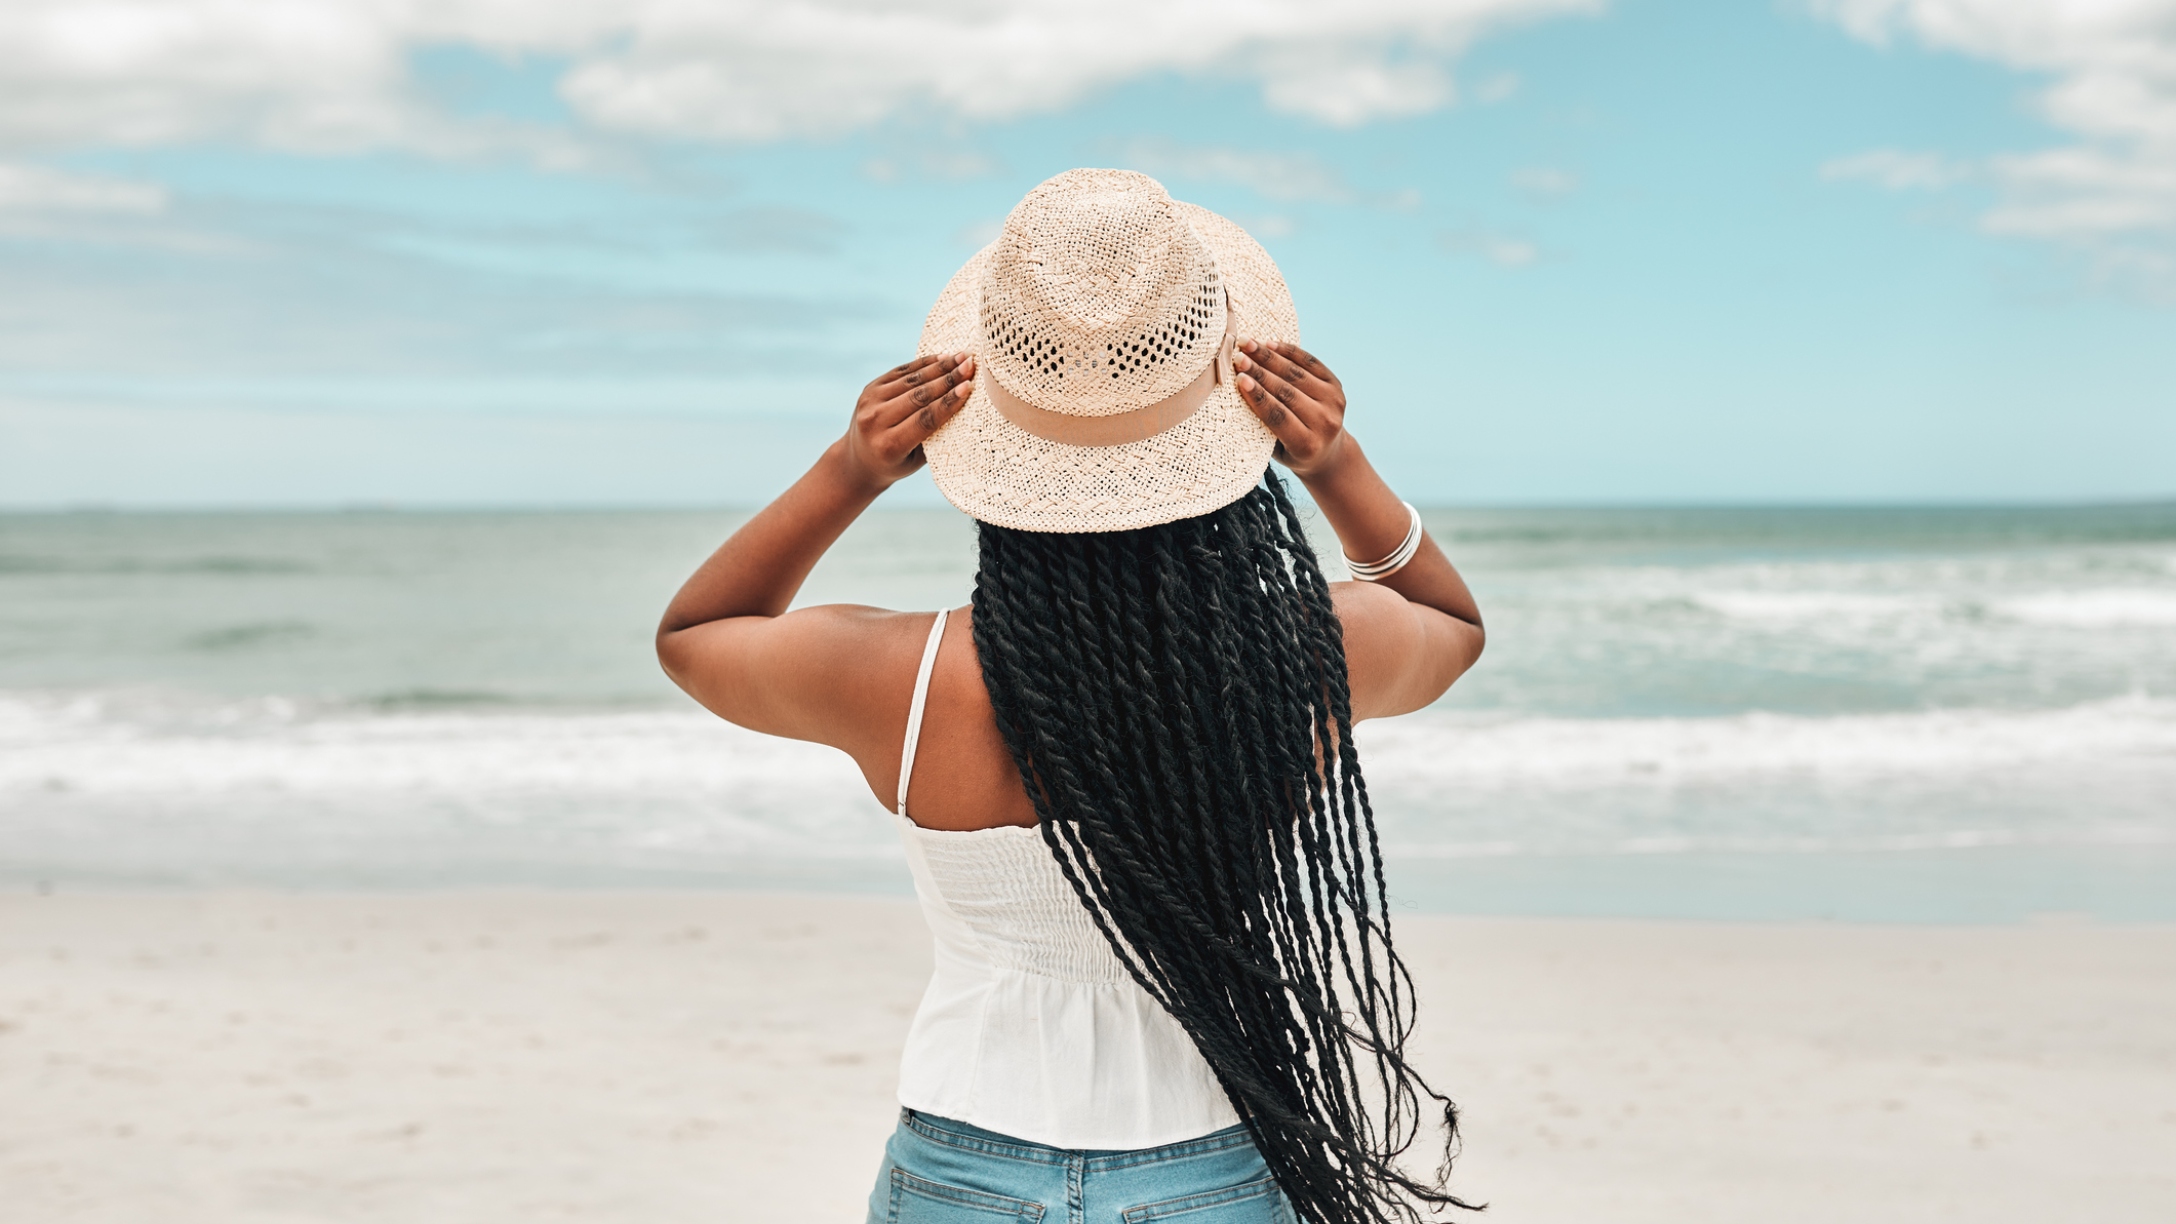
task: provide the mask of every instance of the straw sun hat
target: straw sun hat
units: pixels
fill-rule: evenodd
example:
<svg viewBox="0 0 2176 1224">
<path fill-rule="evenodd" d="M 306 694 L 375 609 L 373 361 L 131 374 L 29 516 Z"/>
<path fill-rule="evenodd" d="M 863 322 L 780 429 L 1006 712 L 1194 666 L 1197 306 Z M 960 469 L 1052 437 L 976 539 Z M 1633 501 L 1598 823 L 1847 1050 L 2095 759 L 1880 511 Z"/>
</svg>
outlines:
<svg viewBox="0 0 2176 1224">
<path fill-rule="evenodd" d="M 1006 219 L 1000 236 L 957 271 L 927 316 L 918 351 L 923 355 L 967 351 L 977 356 L 976 386 L 967 404 L 924 444 L 932 476 L 947 500 L 977 519 L 1016 529 L 1062 533 L 1128 530 L 1205 514 L 1239 499 L 1259 482 L 1276 439 L 1238 396 L 1229 359 L 1235 339 L 1298 343 L 1297 319 L 1288 290 L 1272 259 L 1240 226 L 1200 207 L 1173 200 L 1155 179 L 1126 170 L 1077 169 L 1053 177 L 1030 192 Z"/>
</svg>

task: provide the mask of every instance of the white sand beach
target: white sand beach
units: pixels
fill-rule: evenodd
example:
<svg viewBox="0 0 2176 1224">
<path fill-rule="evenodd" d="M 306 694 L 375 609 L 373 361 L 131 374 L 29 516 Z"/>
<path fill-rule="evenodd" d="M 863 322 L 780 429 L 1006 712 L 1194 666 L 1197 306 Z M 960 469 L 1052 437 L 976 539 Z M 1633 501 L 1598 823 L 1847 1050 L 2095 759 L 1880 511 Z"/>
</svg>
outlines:
<svg viewBox="0 0 2176 1224">
<path fill-rule="evenodd" d="M 186 894 L 12 896 L 0 901 L 0 1218 L 25 1224 L 188 1224 L 856 1220 L 892 1115 L 893 1061 L 927 967 L 926 938 L 910 903 L 742 894 L 456 893 L 412 895 Z M 1457 1185 L 1509 1222 L 2147 1220 L 2176 1220 L 2176 929 L 2073 925 L 1979 928 L 1712 925 L 1407 917 L 1399 928 L 1426 1002 L 1421 1059 L 1465 1105 L 1469 1138 Z"/>
</svg>

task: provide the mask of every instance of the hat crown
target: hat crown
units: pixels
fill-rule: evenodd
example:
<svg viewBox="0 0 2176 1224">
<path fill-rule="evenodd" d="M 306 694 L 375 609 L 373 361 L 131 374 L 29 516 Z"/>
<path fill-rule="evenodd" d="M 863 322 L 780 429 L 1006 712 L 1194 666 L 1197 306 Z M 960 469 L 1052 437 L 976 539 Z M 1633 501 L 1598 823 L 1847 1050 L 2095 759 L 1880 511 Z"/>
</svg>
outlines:
<svg viewBox="0 0 2176 1224">
<path fill-rule="evenodd" d="M 988 255 L 981 288 L 980 360 L 1007 390 L 1043 410 L 1067 415 L 1102 416 L 1132 411 L 1170 396 L 1190 384 L 1214 358 L 1225 332 L 1225 296 L 1214 255 L 1157 180 L 1133 171 L 1082 169 L 1065 172 L 1039 185 L 1013 210 Z"/>
</svg>

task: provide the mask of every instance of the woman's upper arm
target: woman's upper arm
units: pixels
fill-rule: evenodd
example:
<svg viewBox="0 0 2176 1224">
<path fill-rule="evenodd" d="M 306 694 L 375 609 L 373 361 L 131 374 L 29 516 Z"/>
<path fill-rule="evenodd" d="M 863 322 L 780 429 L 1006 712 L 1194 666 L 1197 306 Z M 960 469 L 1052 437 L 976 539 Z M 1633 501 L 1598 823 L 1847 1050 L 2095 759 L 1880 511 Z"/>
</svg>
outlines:
<svg viewBox="0 0 2176 1224">
<path fill-rule="evenodd" d="M 797 610 L 777 617 L 754 616 L 727 618 L 659 634 L 658 658 L 669 676 L 702 705 L 728 721 L 760 732 L 833 745 L 853 752 L 892 693 L 890 657 L 909 617 L 905 614 L 849 605 L 824 605 Z"/>
<path fill-rule="evenodd" d="M 1484 639 L 1481 627 L 1425 605 L 1414 603 L 1386 587 L 1362 582 L 1332 583 L 1333 598 L 1342 624 L 1354 720 L 1391 716 L 1419 710 L 1439 698 L 1480 656 Z"/>
</svg>

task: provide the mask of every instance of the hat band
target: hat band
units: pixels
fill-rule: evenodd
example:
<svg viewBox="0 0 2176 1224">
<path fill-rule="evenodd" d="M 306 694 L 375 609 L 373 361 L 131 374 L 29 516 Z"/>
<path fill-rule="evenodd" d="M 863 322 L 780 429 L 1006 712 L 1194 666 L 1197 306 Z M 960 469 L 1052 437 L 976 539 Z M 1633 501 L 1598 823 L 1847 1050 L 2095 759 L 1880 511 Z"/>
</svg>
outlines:
<svg viewBox="0 0 2176 1224">
<path fill-rule="evenodd" d="M 1214 358 L 1195 380 L 1174 394 L 1140 408 L 1114 414 L 1087 416 L 1058 413 L 1034 406 L 1011 393 L 984 367 L 977 380 L 999 414 L 1023 431 L 1044 440 L 1079 447 L 1108 447 L 1143 441 L 1185 422 L 1206 403 L 1215 386 L 1232 382 L 1231 357 L 1234 342 L 1228 331 Z"/>
</svg>

